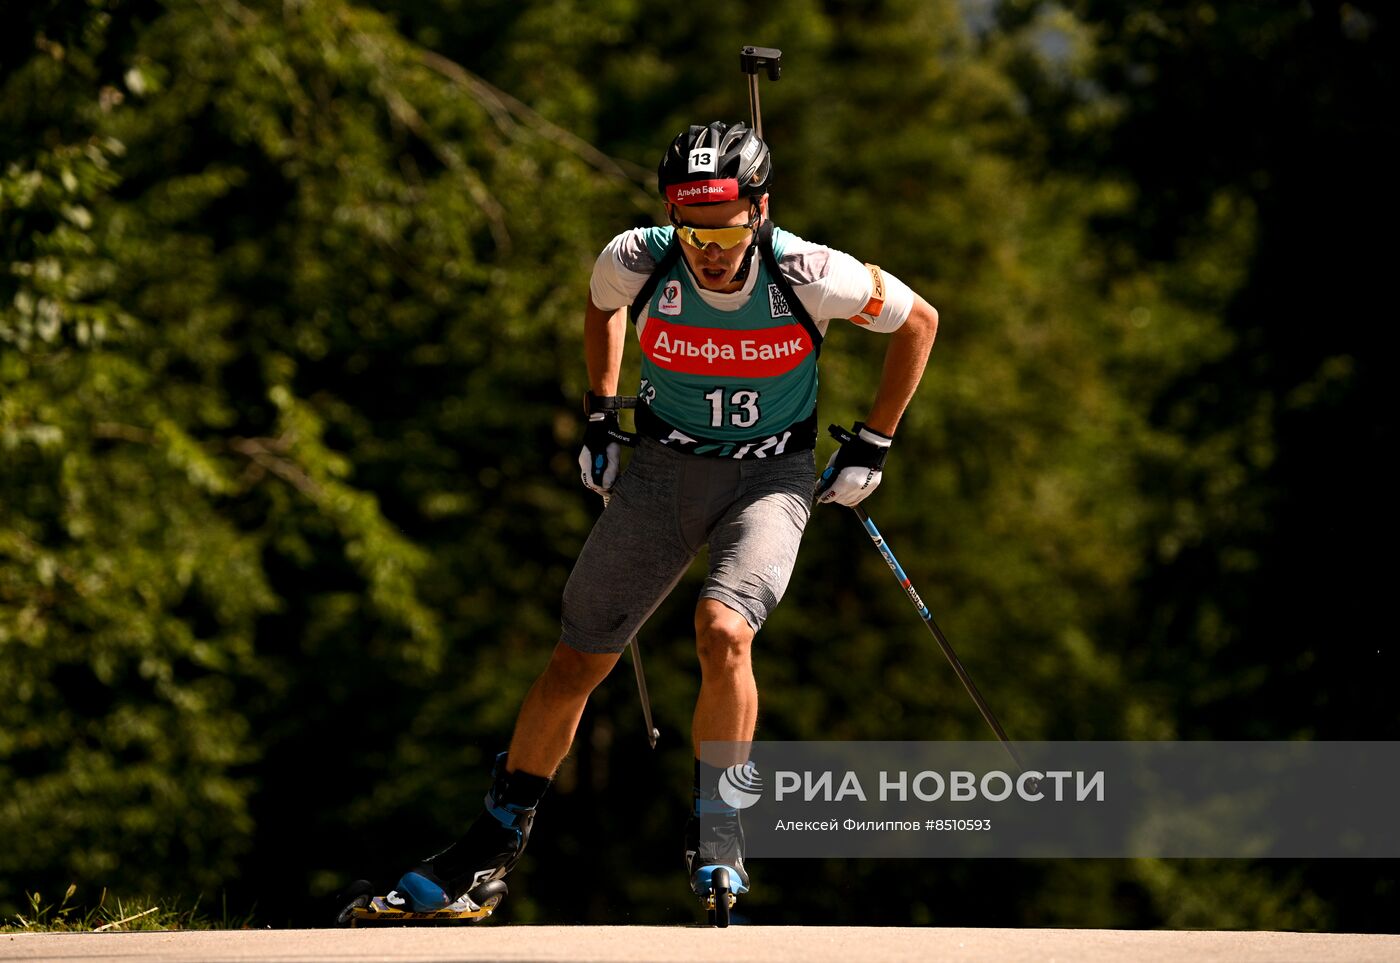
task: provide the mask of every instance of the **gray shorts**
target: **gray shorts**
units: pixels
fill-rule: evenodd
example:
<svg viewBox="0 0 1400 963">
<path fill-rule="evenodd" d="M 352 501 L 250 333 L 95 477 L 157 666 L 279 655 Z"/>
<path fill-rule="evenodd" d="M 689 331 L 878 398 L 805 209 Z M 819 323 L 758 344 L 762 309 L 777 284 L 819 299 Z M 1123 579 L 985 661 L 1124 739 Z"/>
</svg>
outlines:
<svg viewBox="0 0 1400 963">
<path fill-rule="evenodd" d="M 699 597 L 715 599 L 741 614 L 757 632 L 785 592 L 809 514 L 816 475 L 811 450 L 770 458 L 738 461 L 681 454 L 643 437 L 613 490 L 610 503 L 593 527 L 565 588 L 562 611 L 562 641 L 586 653 L 619 653 L 675 586 L 703 546 L 709 545 L 709 571 Z"/>
</svg>

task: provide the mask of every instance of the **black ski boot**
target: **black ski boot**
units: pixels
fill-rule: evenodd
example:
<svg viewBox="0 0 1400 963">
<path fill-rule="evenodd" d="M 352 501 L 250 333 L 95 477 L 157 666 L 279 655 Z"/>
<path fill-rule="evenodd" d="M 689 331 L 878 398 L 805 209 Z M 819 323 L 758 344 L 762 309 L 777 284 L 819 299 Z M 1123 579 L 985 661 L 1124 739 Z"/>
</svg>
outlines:
<svg viewBox="0 0 1400 963">
<path fill-rule="evenodd" d="M 701 811 L 691 813 L 686 826 L 686 867 L 690 877 L 692 892 L 704 899 L 713 891 L 713 877 L 716 869 L 728 870 L 730 892 L 737 896 L 748 891 L 750 880 L 743 861 L 744 837 L 738 811 L 719 800 L 697 800 L 697 808 L 706 807 Z"/>
<path fill-rule="evenodd" d="M 484 800 L 486 811 L 478 816 L 465 835 L 445 850 L 412 868 L 404 874 L 386 900 L 410 912 L 429 912 L 446 908 L 489 882 L 502 879 L 518 863 L 526 846 L 538 802 L 549 783 L 548 778 L 522 773 L 506 773 L 506 752 L 496 756 L 492 785 Z"/>
</svg>

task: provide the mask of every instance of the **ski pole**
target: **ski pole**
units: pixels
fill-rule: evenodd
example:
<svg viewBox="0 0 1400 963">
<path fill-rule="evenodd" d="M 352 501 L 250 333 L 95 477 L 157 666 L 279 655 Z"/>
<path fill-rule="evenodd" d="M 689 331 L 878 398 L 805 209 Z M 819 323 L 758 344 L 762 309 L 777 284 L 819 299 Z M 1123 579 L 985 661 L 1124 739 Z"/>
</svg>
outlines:
<svg viewBox="0 0 1400 963">
<path fill-rule="evenodd" d="M 748 82 L 751 113 L 751 126 L 758 137 L 763 139 L 758 78 L 757 74 L 760 67 L 765 67 L 770 80 L 775 82 L 780 79 L 782 53 L 780 49 L 751 46 L 747 45 L 741 48 L 741 70 L 749 76 Z"/>
<path fill-rule="evenodd" d="M 651 749 L 655 750 L 659 737 L 659 730 L 654 726 L 648 691 L 641 659 L 639 645 L 635 633 L 629 640 L 628 644 L 635 675 L 649 743 Z M 608 494 L 604 493 L 602 497 L 606 511 L 610 498 Z M 632 401 L 635 405 L 635 399 L 625 399 Z"/>
<path fill-rule="evenodd" d="M 948 641 L 934 620 L 929 609 L 924 603 L 876 526 L 864 508 L 857 504 L 853 510 L 920 615 L 984 719 L 1008 753 L 1020 772 L 1025 772 L 1025 766 L 1001 725 L 985 701 Z"/>
<path fill-rule="evenodd" d="M 650 746 L 654 751 L 659 737 L 659 730 L 654 726 L 648 692 L 643 669 L 637 637 L 633 635 L 629 642 L 629 646 Z"/>
</svg>

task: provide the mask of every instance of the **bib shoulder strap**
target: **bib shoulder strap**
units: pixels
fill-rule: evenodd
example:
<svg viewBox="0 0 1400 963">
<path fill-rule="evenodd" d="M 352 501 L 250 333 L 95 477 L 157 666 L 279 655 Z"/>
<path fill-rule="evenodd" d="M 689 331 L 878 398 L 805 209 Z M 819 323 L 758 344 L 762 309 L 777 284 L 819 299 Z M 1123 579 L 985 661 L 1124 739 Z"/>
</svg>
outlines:
<svg viewBox="0 0 1400 963">
<path fill-rule="evenodd" d="M 811 316 L 795 293 L 782 271 L 773 248 L 772 237 L 773 229 L 771 220 L 765 220 L 758 230 L 756 239 L 766 268 L 774 283 L 785 300 L 796 321 L 803 326 L 811 339 L 815 353 L 819 356 L 823 340 L 822 334 Z"/>
<path fill-rule="evenodd" d="M 671 270 L 681 255 L 679 239 L 673 234 L 670 243 L 643 285 L 629 310 L 629 320 L 636 326 L 638 316 L 646 307 L 660 282 Z"/>
</svg>

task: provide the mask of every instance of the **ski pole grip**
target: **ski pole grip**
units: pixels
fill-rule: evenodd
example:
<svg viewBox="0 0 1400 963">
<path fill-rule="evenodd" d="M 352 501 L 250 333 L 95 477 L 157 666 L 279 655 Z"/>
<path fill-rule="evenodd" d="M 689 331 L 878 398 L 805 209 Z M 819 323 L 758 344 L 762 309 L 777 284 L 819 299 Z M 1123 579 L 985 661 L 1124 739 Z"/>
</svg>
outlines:
<svg viewBox="0 0 1400 963">
<path fill-rule="evenodd" d="M 614 412 L 625 409 L 635 408 L 638 400 L 636 396 L 598 396 L 588 389 L 584 396 L 584 415 L 590 415 L 596 412 Z"/>
<path fill-rule="evenodd" d="M 842 445 L 855 440 L 855 436 L 845 429 L 835 424 L 831 424 L 828 428 L 829 434 Z"/>
</svg>

